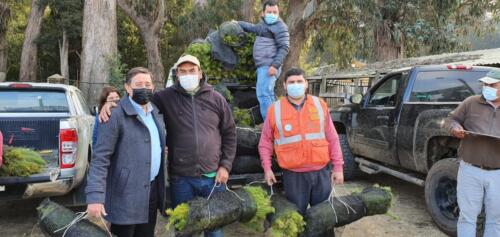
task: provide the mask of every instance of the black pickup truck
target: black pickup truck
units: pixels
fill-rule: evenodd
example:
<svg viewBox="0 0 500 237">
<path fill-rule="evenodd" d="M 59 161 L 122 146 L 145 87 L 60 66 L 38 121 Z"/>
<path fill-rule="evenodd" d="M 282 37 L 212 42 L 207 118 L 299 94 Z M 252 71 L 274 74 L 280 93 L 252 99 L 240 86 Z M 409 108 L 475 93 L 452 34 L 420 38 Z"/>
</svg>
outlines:
<svg viewBox="0 0 500 237">
<path fill-rule="evenodd" d="M 331 115 L 340 137 L 345 163 L 345 173 L 346 179 L 355 177 L 362 171 L 369 174 L 386 173 L 421 186 L 425 186 L 425 198 L 430 214 L 440 229 L 449 235 L 456 235 L 456 222 L 458 218 L 458 207 L 456 199 L 456 177 L 458 168 L 457 151 L 459 140 L 451 136 L 441 127 L 449 112 L 456 108 L 465 98 L 481 93 L 481 85 L 478 80 L 493 68 L 464 66 L 440 65 L 438 66 L 421 66 L 394 71 L 386 75 L 368 90 L 364 95 L 356 94 L 349 99 L 351 103 L 332 108 Z"/>
</svg>

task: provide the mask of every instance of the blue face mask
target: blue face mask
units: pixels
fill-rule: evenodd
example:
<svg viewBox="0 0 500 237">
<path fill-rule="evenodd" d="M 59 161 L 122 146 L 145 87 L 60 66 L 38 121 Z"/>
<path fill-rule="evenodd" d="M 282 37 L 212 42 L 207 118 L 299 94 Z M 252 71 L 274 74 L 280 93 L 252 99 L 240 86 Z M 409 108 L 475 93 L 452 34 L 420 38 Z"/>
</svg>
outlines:
<svg viewBox="0 0 500 237">
<path fill-rule="evenodd" d="M 487 86 L 483 86 L 482 91 L 483 97 L 488 101 L 494 101 L 498 98 L 497 93 L 497 89 Z"/>
<path fill-rule="evenodd" d="M 296 84 L 291 84 L 287 86 L 287 94 L 294 99 L 298 99 L 302 98 L 305 94 L 305 83 L 294 83 Z"/>
<path fill-rule="evenodd" d="M 265 22 L 270 25 L 275 23 L 277 22 L 279 18 L 278 15 L 272 14 L 265 14 L 264 19 Z"/>
</svg>

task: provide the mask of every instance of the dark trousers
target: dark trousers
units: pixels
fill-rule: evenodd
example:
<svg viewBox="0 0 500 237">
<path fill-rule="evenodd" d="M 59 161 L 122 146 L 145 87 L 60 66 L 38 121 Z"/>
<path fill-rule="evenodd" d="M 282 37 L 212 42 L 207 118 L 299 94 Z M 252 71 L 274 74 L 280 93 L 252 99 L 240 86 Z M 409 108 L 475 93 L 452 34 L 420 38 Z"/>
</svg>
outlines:
<svg viewBox="0 0 500 237">
<path fill-rule="evenodd" d="M 295 172 L 287 170 L 283 170 L 283 183 L 285 194 L 287 199 L 298 207 L 300 213 L 304 215 L 307 209 L 308 205 L 314 206 L 328 199 L 331 191 L 331 173 L 330 168 L 326 167 L 320 170 L 309 172 Z"/>
<path fill-rule="evenodd" d="M 118 237 L 154 237 L 154 234 L 157 217 L 157 211 L 159 204 L 158 202 L 159 198 L 159 187 L 158 176 L 151 183 L 150 195 L 149 206 L 149 218 L 148 223 L 141 224 L 125 225 L 111 224 L 111 232 Z"/>
<path fill-rule="evenodd" d="M 287 170 L 283 170 L 283 175 L 282 179 L 286 198 L 298 207 L 300 214 L 305 215 L 308 206 L 314 206 L 327 200 L 331 191 L 331 169 L 327 166 L 319 171 L 305 172 L 295 172 Z M 326 231 L 317 237 L 335 237 L 334 229 L 331 229 Z"/>
</svg>

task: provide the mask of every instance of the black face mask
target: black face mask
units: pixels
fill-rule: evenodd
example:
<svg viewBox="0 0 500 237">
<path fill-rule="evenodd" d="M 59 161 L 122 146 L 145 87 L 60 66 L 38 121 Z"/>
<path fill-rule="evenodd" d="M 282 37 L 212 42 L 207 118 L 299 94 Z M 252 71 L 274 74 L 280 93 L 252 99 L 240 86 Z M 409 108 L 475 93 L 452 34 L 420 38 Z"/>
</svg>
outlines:
<svg viewBox="0 0 500 237">
<path fill-rule="evenodd" d="M 150 101 L 153 95 L 153 89 L 141 88 L 139 89 L 133 89 L 132 88 L 133 92 L 132 100 L 137 103 L 141 105 L 145 105 L 146 104 Z"/>
</svg>

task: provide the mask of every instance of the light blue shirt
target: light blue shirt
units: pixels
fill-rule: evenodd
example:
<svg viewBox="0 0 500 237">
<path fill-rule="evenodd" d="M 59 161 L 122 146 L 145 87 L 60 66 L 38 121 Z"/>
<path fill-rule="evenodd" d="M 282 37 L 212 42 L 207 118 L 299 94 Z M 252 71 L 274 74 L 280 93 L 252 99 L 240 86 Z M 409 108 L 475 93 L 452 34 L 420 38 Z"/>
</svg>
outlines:
<svg viewBox="0 0 500 237">
<path fill-rule="evenodd" d="M 161 161 L 161 152 L 162 154 L 161 147 L 160 136 L 155 122 L 151 111 L 153 111 L 153 106 L 148 102 L 147 107 L 148 112 L 146 114 L 143 109 L 143 108 L 129 97 L 130 102 L 131 102 L 142 121 L 149 131 L 151 144 L 151 166 L 150 179 L 152 182 L 157 175 L 158 175 L 160 167 Z"/>
</svg>

